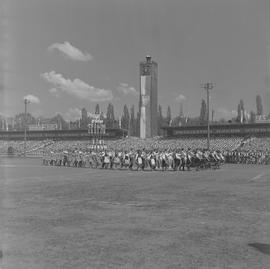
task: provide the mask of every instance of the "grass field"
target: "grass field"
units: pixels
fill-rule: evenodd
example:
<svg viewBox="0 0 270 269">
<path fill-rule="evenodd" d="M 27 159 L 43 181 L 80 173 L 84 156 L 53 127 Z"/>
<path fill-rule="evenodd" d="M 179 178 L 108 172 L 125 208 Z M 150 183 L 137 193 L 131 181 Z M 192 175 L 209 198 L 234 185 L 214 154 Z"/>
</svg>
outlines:
<svg viewBox="0 0 270 269">
<path fill-rule="evenodd" d="M 157 269 L 190 268 L 205 268 L 270 269 L 270 256 L 247 245 L 254 242 L 270 244 L 270 166 L 260 166 L 225 165 L 219 170 L 212 170 L 184 172 L 142 172 L 99 170 L 41 166 L 39 159 L 2 159 L 0 165 L 0 195 L 1 199 L 0 218 L 0 241 L 3 253 L 0 263 L 2 269 L 19 269 L 80 268 L 84 269 L 109 268 L 153 268 Z"/>
</svg>

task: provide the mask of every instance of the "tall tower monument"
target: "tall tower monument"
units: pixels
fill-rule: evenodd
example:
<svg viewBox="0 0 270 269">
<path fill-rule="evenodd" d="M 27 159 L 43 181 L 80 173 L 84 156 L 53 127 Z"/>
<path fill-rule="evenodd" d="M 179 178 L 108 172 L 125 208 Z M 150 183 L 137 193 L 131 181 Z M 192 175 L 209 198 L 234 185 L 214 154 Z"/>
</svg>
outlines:
<svg viewBox="0 0 270 269">
<path fill-rule="evenodd" d="M 157 93 L 157 84 L 158 66 L 156 62 L 152 61 L 150 56 L 146 56 L 146 60 L 140 63 L 140 138 L 147 138 L 152 137 L 157 135 L 157 112 L 158 108 Z"/>
</svg>

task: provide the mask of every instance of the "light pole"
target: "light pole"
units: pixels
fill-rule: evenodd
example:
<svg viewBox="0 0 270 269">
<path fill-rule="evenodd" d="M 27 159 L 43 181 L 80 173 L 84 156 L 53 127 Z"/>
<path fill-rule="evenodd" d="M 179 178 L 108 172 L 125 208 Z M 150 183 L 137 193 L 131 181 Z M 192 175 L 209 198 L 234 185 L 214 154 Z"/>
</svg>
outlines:
<svg viewBox="0 0 270 269">
<path fill-rule="evenodd" d="M 209 95 L 210 97 L 209 91 L 213 89 L 215 85 L 214 83 L 209 82 L 207 83 L 202 83 L 201 85 L 201 89 L 202 87 L 205 91 L 206 89 L 207 95 L 207 148 L 209 151 L 210 147 L 210 130 L 209 113 Z"/>
<path fill-rule="evenodd" d="M 24 121 L 24 157 L 26 157 L 26 138 L 27 122 L 27 105 L 31 103 L 30 102 L 29 100 L 25 98 L 24 101 L 25 106 Z"/>
</svg>

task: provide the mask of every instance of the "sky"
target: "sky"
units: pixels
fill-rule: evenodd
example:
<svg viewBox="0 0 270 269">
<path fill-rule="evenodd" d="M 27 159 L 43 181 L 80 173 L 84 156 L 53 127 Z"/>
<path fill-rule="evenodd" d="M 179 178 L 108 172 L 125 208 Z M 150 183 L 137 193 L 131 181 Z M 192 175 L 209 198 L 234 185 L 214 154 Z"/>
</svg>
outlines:
<svg viewBox="0 0 270 269">
<path fill-rule="evenodd" d="M 109 102 L 113 103 L 117 117 L 122 113 L 124 104 L 130 106 L 134 104 L 137 111 L 139 94 L 139 63 L 149 54 L 158 64 L 158 103 L 162 105 L 164 116 L 169 104 L 175 117 L 179 112 L 179 102 L 183 102 L 184 114 L 188 116 L 199 116 L 201 99 L 206 97 L 206 93 L 201 87 L 201 83 L 212 82 L 216 84 L 211 93 L 211 107 L 215 112 L 215 118 L 231 118 L 234 114 L 240 99 L 244 100 L 246 111 L 256 110 L 255 98 L 257 94 L 262 94 L 265 114 L 270 113 L 270 99 L 268 70 L 269 48 L 269 14 L 268 0 L 111 0 L 0 0 L 0 114 L 10 116 L 24 111 L 23 99 L 27 97 L 30 101 L 28 111 L 35 116 L 53 116 L 60 112 L 68 121 L 79 117 L 80 111 L 84 106 L 89 112 L 94 112 L 95 106 L 98 102 L 104 112 Z"/>
</svg>

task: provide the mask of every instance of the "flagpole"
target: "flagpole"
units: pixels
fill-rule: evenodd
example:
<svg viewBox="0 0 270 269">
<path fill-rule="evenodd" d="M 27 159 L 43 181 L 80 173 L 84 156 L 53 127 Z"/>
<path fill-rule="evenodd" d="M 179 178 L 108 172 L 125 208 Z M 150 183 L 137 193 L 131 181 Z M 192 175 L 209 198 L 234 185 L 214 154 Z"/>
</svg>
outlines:
<svg viewBox="0 0 270 269">
<path fill-rule="evenodd" d="M 26 140 L 27 136 L 26 138 L 27 123 L 27 105 L 31 103 L 30 102 L 29 100 L 25 98 L 24 101 L 25 106 L 24 121 L 24 157 L 26 157 Z"/>
<path fill-rule="evenodd" d="M 210 95 L 209 91 L 213 89 L 215 85 L 213 84 L 215 83 L 202 83 L 201 86 L 205 91 L 206 89 L 207 95 L 207 148 L 209 151 L 210 147 L 210 128 L 209 113 L 210 115 L 209 110 L 209 99 Z"/>
</svg>

